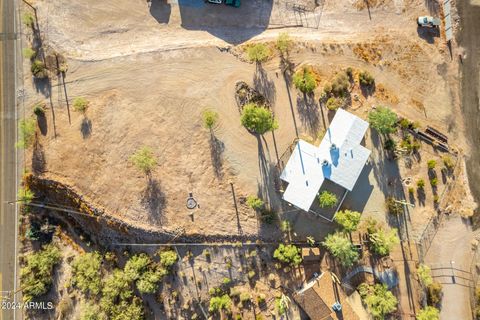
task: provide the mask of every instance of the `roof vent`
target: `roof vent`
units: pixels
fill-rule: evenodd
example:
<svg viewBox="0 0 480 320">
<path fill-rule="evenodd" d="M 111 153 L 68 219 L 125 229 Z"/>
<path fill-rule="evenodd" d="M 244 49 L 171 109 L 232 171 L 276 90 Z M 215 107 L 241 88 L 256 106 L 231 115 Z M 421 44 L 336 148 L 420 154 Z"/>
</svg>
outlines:
<svg viewBox="0 0 480 320">
<path fill-rule="evenodd" d="M 335 143 L 332 143 L 330 147 L 331 150 L 335 150 L 337 148 Z"/>
<path fill-rule="evenodd" d="M 324 159 L 322 162 L 322 166 L 328 166 L 329 164 L 328 160 Z"/>
</svg>

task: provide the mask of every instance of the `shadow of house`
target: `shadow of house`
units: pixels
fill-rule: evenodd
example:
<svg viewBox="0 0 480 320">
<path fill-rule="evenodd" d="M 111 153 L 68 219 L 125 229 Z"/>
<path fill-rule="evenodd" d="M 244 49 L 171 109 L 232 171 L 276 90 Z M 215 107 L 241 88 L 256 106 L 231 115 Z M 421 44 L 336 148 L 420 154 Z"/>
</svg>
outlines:
<svg viewBox="0 0 480 320">
<path fill-rule="evenodd" d="M 181 18 L 181 26 L 188 30 L 200 30 L 205 31 L 233 45 L 237 45 L 246 41 L 266 30 L 268 26 L 273 5 L 273 1 L 252 0 L 242 1 L 241 6 L 238 8 L 221 4 L 213 4 L 199 0 L 178 0 L 178 4 Z"/>
<path fill-rule="evenodd" d="M 373 191 L 374 187 L 371 183 L 369 179 L 370 174 L 372 170 L 372 163 L 367 163 L 364 167 L 358 179 L 352 192 L 348 193 L 342 206 L 342 208 L 353 210 L 359 212 L 363 212 L 364 209 Z"/>
<path fill-rule="evenodd" d="M 150 3 L 150 14 L 156 19 L 158 23 L 167 24 L 169 23 L 171 12 L 171 6 L 170 4 L 163 0 L 151 0 Z"/>
</svg>

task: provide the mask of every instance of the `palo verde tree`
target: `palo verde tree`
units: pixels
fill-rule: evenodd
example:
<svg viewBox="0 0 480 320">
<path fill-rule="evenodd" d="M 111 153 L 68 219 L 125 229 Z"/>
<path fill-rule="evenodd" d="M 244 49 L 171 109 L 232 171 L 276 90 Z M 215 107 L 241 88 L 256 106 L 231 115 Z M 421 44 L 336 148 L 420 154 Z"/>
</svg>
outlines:
<svg viewBox="0 0 480 320">
<path fill-rule="evenodd" d="M 86 99 L 82 97 L 76 97 L 73 101 L 73 107 L 74 111 L 81 112 L 79 113 L 85 114 L 85 113 L 89 106 L 89 101 Z"/>
<path fill-rule="evenodd" d="M 323 191 L 319 196 L 318 198 L 320 207 L 323 208 L 332 208 L 337 204 L 338 200 L 337 196 L 335 194 L 328 191 Z"/>
<path fill-rule="evenodd" d="M 290 37 L 288 33 L 284 32 L 278 35 L 276 43 L 276 47 L 280 54 L 282 58 L 288 56 L 290 50 L 293 44 L 293 42 Z"/>
<path fill-rule="evenodd" d="M 333 256 L 338 259 L 341 265 L 345 267 L 350 267 L 359 259 L 359 254 L 350 241 L 341 232 L 336 232 L 328 235 L 322 243 Z"/>
<path fill-rule="evenodd" d="M 259 134 L 263 134 L 269 131 L 274 131 L 272 130 L 278 129 L 278 122 L 274 119 L 273 114 L 270 110 L 265 107 L 260 106 L 254 103 L 247 103 L 243 108 L 241 118 L 241 122 L 244 127 L 253 132 Z"/>
<path fill-rule="evenodd" d="M 334 218 L 335 222 L 337 222 L 342 228 L 345 232 L 349 233 L 354 231 L 357 230 L 360 221 L 361 215 L 359 212 L 348 210 L 343 210 L 337 212 Z"/>
<path fill-rule="evenodd" d="M 284 263 L 286 263 L 290 265 L 295 267 L 299 265 L 302 261 L 302 258 L 300 253 L 300 249 L 294 245 L 291 244 L 289 245 L 280 244 L 276 250 L 275 249 L 273 257 L 278 260 Z"/>
<path fill-rule="evenodd" d="M 293 76 L 293 82 L 296 88 L 302 92 L 302 93 L 307 94 L 311 93 L 314 91 L 318 84 L 314 73 L 311 67 L 304 66 L 301 70 L 300 70 L 296 72 Z"/>
<path fill-rule="evenodd" d="M 374 232 L 369 234 L 370 245 L 370 249 L 375 253 L 381 256 L 388 255 L 393 247 L 400 242 L 400 241 L 397 235 L 397 229 L 394 228 L 386 232 L 383 228 L 379 228 Z"/>
<path fill-rule="evenodd" d="M 26 186 L 18 189 L 17 198 L 18 201 L 24 204 L 27 204 L 31 202 L 35 197 L 35 195 L 33 191 L 32 192 L 28 186 Z"/>
<path fill-rule="evenodd" d="M 205 128 L 209 129 L 211 133 L 215 126 L 217 125 L 219 116 L 217 112 L 212 110 L 207 109 L 202 112 L 202 114 L 203 124 Z"/>
<path fill-rule="evenodd" d="M 385 284 L 376 284 L 372 286 L 364 283 L 357 288 L 362 299 L 367 306 L 368 310 L 372 315 L 375 320 L 381 320 L 385 319 L 385 316 L 395 311 L 396 311 L 398 302 L 397 298 L 393 294 L 387 287 Z"/>
<path fill-rule="evenodd" d="M 379 106 L 368 114 L 368 120 L 371 126 L 375 129 L 380 133 L 384 135 L 390 134 L 396 131 L 397 115 L 387 107 Z"/>
<path fill-rule="evenodd" d="M 150 174 L 153 168 L 157 165 L 157 161 L 154 155 L 152 150 L 148 147 L 144 146 L 139 149 L 130 157 L 130 161 L 134 164 L 134 166 L 145 174 L 145 175 L 150 176 Z"/>
<path fill-rule="evenodd" d="M 153 261 L 147 254 L 143 253 L 136 255 L 132 256 L 127 262 L 124 269 L 124 273 L 128 280 L 134 282 L 139 292 L 144 293 L 152 293 L 156 292 L 159 283 L 162 279 L 168 272 L 163 266 L 159 265 Z"/>
<path fill-rule="evenodd" d="M 439 320 L 440 318 L 440 313 L 439 309 L 436 308 L 431 306 L 426 306 L 426 307 L 420 310 L 416 317 L 416 320 Z"/>
<path fill-rule="evenodd" d="M 271 54 L 270 48 L 266 45 L 262 43 L 256 43 L 258 44 L 254 44 L 247 47 L 246 51 L 248 59 L 252 62 L 256 62 L 258 64 L 267 61 Z"/>
<path fill-rule="evenodd" d="M 78 288 L 83 292 L 95 295 L 99 293 L 101 289 L 101 274 L 102 256 L 97 252 L 88 252 L 80 255 L 75 258 L 72 264 L 72 284 Z"/>
<path fill-rule="evenodd" d="M 252 195 L 248 195 L 250 196 L 247 196 L 246 201 L 247 206 L 255 210 L 260 210 L 264 205 L 264 201 L 256 196 Z"/>
<path fill-rule="evenodd" d="M 433 284 L 433 278 L 431 274 L 431 268 L 424 264 L 420 264 L 418 268 L 417 269 L 417 274 L 419 282 L 425 287 L 427 287 Z"/>
<path fill-rule="evenodd" d="M 275 301 L 275 305 L 277 313 L 281 316 L 285 314 L 289 309 L 290 307 L 291 301 L 289 297 L 283 293 L 282 292 L 281 296 L 276 298 Z"/>
</svg>

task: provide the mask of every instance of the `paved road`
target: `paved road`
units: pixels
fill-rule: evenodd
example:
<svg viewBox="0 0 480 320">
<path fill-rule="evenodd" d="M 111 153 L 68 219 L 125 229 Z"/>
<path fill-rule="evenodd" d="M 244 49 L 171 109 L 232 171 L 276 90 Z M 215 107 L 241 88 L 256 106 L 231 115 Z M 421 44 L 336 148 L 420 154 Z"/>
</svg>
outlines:
<svg viewBox="0 0 480 320">
<path fill-rule="evenodd" d="M 14 0 L 1 0 L 1 8 L 2 12 L 0 25 L 2 29 L 1 39 L 0 66 L 0 95 L 1 99 L 0 146 L 1 150 L 0 159 L 1 164 L 0 191 L 0 291 L 13 291 L 15 287 L 16 241 L 16 225 L 15 206 L 9 205 L 5 201 L 10 201 L 16 198 L 16 152 L 14 147 L 16 139 L 16 127 L 15 72 L 15 15 Z M 5 310 L 0 312 L 0 319 L 5 320 L 14 319 L 14 315 L 13 310 Z"/>
</svg>

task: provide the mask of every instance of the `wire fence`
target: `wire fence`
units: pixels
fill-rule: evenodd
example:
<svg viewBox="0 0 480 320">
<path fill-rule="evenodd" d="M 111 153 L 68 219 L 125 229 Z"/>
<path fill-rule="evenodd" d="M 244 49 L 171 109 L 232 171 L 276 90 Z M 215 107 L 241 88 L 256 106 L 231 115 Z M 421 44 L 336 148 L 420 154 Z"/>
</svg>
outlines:
<svg viewBox="0 0 480 320">
<path fill-rule="evenodd" d="M 479 305 L 478 300 L 476 294 L 476 290 L 478 286 L 479 276 L 480 276 L 479 272 L 480 260 L 480 246 L 477 246 L 470 265 L 470 273 L 471 277 L 469 289 L 470 300 L 470 304 L 472 312 L 472 319 L 479 319 L 476 312 Z"/>
</svg>

